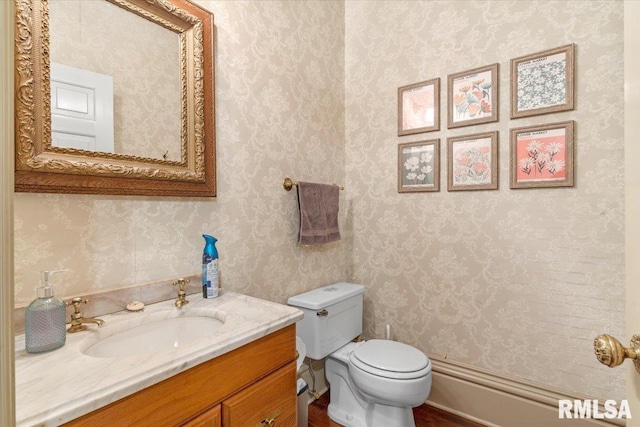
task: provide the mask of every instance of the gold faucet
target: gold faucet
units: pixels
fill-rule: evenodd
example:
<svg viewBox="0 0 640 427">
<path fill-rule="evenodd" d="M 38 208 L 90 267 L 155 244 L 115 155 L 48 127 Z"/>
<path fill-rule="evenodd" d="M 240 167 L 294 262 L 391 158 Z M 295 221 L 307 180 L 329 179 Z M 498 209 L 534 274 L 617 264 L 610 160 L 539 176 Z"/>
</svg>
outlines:
<svg viewBox="0 0 640 427">
<path fill-rule="evenodd" d="M 72 301 L 66 303 L 66 306 L 74 305 L 74 313 L 71 314 L 71 321 L 70 326 L 66 332 L 73 333 L 81 331 L 88 329 L 85 323 L 94 323 L 101 327 L 106 323 L 102 320 L 97 318 L 85 318 L 79 308 L 81 303 L 88 303 L 88 300 L 77 297 L 70 300 Z"/>
<path fill-rule="evenodd" d="M 189 303 L 190 302 L 186 299 L 186 295 L 185 286 L 189 283 L 189 279 L 185 279 L 181 278 L 174 282 L 173 281 L 173 286 L 178 286 L 178 296 L 175 302 L 175 306 L 179 308 Z"/>
</svg>

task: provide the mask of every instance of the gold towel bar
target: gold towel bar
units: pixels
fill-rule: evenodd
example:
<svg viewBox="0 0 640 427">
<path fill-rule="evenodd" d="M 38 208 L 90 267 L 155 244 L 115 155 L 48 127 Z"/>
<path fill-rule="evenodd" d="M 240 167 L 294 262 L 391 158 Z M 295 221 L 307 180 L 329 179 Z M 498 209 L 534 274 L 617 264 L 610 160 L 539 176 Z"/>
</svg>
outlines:
<svg viewBox="0 0 640 427">
<path fill-rule="evenodd" d="M 298 182 L 294 181 L 290 178 L 289 177 L 285 177 L 283 181 L 283 186 L 286 191 L 290 191 L 293 187 L 298 185 Z M 344 188 L 343 186 L 339 186 L 340 190 L 344 190 Z M 338 184 L 334 184 L 332 185 L 336 185 Z"/>
</svg>

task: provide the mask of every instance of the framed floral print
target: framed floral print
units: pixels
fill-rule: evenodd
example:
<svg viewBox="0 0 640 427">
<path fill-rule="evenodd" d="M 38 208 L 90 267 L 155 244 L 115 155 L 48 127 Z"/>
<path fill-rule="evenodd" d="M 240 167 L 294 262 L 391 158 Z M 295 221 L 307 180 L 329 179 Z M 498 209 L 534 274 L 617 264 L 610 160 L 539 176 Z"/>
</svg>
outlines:
<svg viewBox="0 0 640 427">
<path fill-rule="evenodd" d="M 435 192 L 439 191 L 440 184 L 439 180 L 440 174 L 439 151 L 440 139 L 433 139 L 435 140 L 422 141 L 398 144 L 398 193 L 411 192 Z"/>
<path fill-rule="evenodd" d="M 574 67 L 575 45 L 571 44 L 564 46 L 511 60 L 511 118 L 518 118 L 570 110 L 574 109 Z"/>
<path fill-rule="evenodd" d="M 512 129 L 510 137 L 511 152 L 510 167 L 510 185 L 511 189 L 524 188 L 557 187 L 572 187 L 574 183 L 574 120 L 540 126 L 532 126 Z"/>
<path fill-rule="evenodd" d="M 498 189 L 498 131 L 491 132 L 448 138 L 447 143 L 447 167 L 448 171 L 447 186 L 447 191 L 482 190 Z"/>
<path fill-rule="evenodd" d="M 439 114 L 440 108 L 440 78 L 433 79 L 398 88 L 398 136 L 401 136 L 440 130 L 440 118 Z"/>
<path fill-rule="evenodd" d="M 498 79 L 499 63 L 449 75 L 448 80 L 448 128 L 453 128 L 498 121 Z"/>
</svg>

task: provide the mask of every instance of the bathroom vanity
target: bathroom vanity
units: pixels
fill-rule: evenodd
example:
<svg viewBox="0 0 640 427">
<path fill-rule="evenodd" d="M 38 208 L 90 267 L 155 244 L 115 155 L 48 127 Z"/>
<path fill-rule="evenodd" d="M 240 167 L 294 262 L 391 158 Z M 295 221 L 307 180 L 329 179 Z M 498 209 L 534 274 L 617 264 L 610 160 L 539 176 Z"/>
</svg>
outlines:
<svg viewBox="0 0 640 427">
<path fill-rule="evenodd" d="M 211 427 L 226 426 L 296 426 L 296 372 L 295 323 L 302 318 L 302 313 L 294 308 L 224 291 L 220 297 L 210 300 L 192 294 L 190 304 L 180 309 L 175 308 L 171 300 L 145 307 L 144 313 L 113 314 L 101 317 L 106 323 L 104 327 L 68 335 L 66 345 L 57 351 L 34 355 L 24 352 L 23 336 L 16 339 L 16 391 L 17 426 L 110 426 L 114 425 Z M 208 316 L 219 320 L 223 324 L 209 335 L 186 343 L 180 343 L 177 348 L 150 353 L 115 355 L 92 355 L 91 348 L 124 331 L 177 318 L 190 316 L 202 318 Z"/>
</svg>

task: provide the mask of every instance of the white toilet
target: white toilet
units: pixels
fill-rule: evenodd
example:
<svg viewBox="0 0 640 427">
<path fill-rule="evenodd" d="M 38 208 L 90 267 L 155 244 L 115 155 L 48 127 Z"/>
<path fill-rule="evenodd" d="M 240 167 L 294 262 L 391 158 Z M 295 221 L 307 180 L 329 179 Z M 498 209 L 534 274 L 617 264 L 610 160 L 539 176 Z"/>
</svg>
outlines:
<svg viewBox="0 0 640 427">
<path fill-rule="evenodd" d="M 329 416 L 333 421 L 346 427 L 415 427 L 412 408 L 423 404 L 429 395 L 431 384 L 431 363 L 425 354 L 413 347 L 397 342 L 377 339 L 359 342 L 350 342 L 362 333 L 363 294 L 365 286 L 346 283 L 337 283 L 289 298 L 288 304 L 304 311 L 304 318 L 297 325 L 297 335 L 305 342 L 308 358 L 319 360 L 326 357 L 325 372 L 330 388 Z"/>
</svg>

